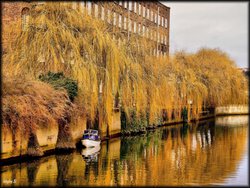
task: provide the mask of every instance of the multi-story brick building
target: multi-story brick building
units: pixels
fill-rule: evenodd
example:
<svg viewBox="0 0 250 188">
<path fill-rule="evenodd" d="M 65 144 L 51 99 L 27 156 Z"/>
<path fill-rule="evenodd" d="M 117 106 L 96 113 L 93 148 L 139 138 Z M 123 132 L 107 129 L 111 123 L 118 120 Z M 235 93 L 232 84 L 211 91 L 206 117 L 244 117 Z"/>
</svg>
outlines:
<svg viewBox="0 0 250 188">
<path fill-rule="evenodd" d="M 83 12 L 87 11 L 88 14 L 93 16 L 106 22 L 111 25 L 114 31 L 119 31 L 124 33 L 128 38 L 132 35 L 136 35 L 146 38 L 155 44 L 151 51 L 153 55 L 169 55 L 169 32 L 170 8 L 164 5 L 157 1 L 153 2 L 133 1 L 114 1 L 110 2 L 100 1 L 83 1 L 81 2 L 73 2 L 72 4 L 73 8 L 78 9 Z M 28 20 L 28 16 L 30 8 L 34 5 L 41 4 L 42 2 L 37 3 L 21 2 L 6 2 L 2 4 L 2 17 L 3 31 L 2 35 L 3 43 L 3 51 L 9 40 L 8 39 L 9 36 L 5 34 L 9 31 L 5 31 L 5 25 L 13 21 L 22 20 L 22 25 L 19 27 L 25 28 L 26 24 Z"/>
</svg>

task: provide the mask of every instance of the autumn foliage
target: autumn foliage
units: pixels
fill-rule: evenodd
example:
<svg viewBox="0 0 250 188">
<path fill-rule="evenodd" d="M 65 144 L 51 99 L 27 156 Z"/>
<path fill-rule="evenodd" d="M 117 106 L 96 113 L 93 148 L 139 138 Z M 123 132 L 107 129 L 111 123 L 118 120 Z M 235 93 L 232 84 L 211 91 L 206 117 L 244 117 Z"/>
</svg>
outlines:
<svg viewBox="0 0 250 188">
<path fill-rule="evenodd" d="M 6 115 L 7 107 L 7 97 L 10 90 L 14 96 L 18 96 L 24 103 L 12 103 L 12 109 L 16 108 L 20 109 L 20 114 L 26 113 L 31 116 L 35 116 L 39 119 L 54 119 L 46 114 L 44 104 L 50 101 L 57 106 L 54 111 L 55 118 L 66 108 L 61 106 L 68 100 L 62 91 L 53 91 L 48 85 L 33 81 L 29 88 L 39 85 L 38 89 L 30 89 L 29 97 L 21 98 L 27 94 L 23 91 L 6 83 L 12 76 L 14 80 L 12 84 L 17 84 L 15 78 L 31 79 L 36 80 L 39 75 L 50 71 L 55 72 L 62 72 L 67 76 L 77 81 L 78 93 L 74 103 L 81 107 L 88 117 L 93 121 L 98 113 L 105 124 L 109 125 L 112 119 L 112 115 L 117 95 L 119 102 L 129 122 L 132 114 L 134 119 L 146 118 L 149 124 L 156 124 L 161 123 L 163 108 L 169 120 L 174 112 L 176 118 L 181 118 L 181 111 L 184 107 L 191 108 L 189 101 L 192 101 L 192 116 L 197 118 L 204 107 L 232 104 L 244 104 L 248 103 L 247 92 L 247 80 L 226 53 L 218 49 L 201 49 L 195 53 L 178 52 L 170 57 L 156 57 L 151 55 L 151 49 L 154 44 L 144 37 L 131 35 L 128 39 L 128 35 L 118 31 L 114 37 L 114 31 L 111 26 L 88 15 L 86 9 L 84 13 L 79 10 L 73 9 L 71 3 L 50 3 L 46 3 L 30 10 L 29 26 L 24 32 L 20 29 L 10 30 L 16 33 L 16 38 L 10 46 L 11 52 L 6 54 L 3 58 L 3 73 L 7 76 L 3 81 L 4 85 L 3 92 L 3 110 Z M 37 111 L 33 111 L 27 104 L 36 106 Z M 52 93 L 44 92 L 42 87 L 48 88 Z M 28 107 L 25 108 L 20 104 L 24 104 Z M 41 96 L 45 95 L 42 101 Z"/>
</svg>

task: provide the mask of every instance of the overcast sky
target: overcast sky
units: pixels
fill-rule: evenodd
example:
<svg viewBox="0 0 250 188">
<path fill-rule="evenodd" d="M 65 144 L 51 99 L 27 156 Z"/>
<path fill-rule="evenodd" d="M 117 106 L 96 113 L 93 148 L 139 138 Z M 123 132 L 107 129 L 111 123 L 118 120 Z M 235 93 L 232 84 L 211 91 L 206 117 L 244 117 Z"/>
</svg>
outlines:
<svg viewBox="0 0 250 188">
<path fill-rule="evenodd" d="M 189 52 L 196 52 L 200 47 L 219 48 L 229 54 L 229 55 L 236 63 L 238 67 L 248 67 L 248 2 L 183 2 L 160 1 L 170 8 L 170 53 L 180 50 L 185 50 Z"/>
</svg>

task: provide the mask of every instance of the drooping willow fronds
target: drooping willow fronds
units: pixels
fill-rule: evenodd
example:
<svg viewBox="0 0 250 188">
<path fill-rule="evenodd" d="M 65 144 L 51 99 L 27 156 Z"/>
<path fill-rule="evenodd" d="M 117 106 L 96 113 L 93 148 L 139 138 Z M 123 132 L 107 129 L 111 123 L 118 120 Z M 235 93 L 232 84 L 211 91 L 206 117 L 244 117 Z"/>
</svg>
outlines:
<svg viewBox="0 0 250 188">
<path fill-rule="evenodd" d="M 47 127 L 51 125 L 57 125 L 58 119 L 64 118 L 65 114 L 69 114 L 72 112 L 74 105 L 70 101 L 65 90 L 57 90 L 53 89 L 50 85 L 40 81 L 17 79 L 3 77 L 3 95 L 2 102 L 3 106 L 2 111 L 3 123 L 3 127 L 5 127 L 15 131 L 22 130 L 23 133 L 28 133 L 36 130 L 38 126 L 43 126 Z"/>
<path fill-rule="evenodd" d="M 46 3 L 31 9 L 29 23 L 25 31 L 15 30 L 17 36 L 10 46 L 11 52 L 5 55 L 3 61 L 3 73 L 8 76 L 23 76 L 37 78 L 41 73 L 52 72 L 61 72 L 77 81 L 79 89 L 78 96 L 75 103 L 82 107 L 91 120 L 95 119 L 97 112 L 101 117 L 102 122 L 111 125 L 115 97 L 118 96 L 120 104 L 130 122 L 131 114 L 136 114 L 136 118 L 147 117 L 150 124 L 157 124 L 162 116 L 162 110 L 166 111 L 168 120 L 173 116 L 180 118 L 182 107 L 192 108 L 193 116 L 198 117 L 204 106 L 214 106 L 232 103 L 236 104 L 248 102 L 246 92 L 247 82 L 229 58 L 219 50 L 202 49 L 195 54 L 188 54 L 184 52 L 178 52 L 170 58 L 152 56 L 152 49 L 157 46 L 147 38 L 136 34 L 127 36 L 127 33 L 119 32 L 106 23 L 87 14 L 87 10 L 77 10 L 72 8 L 72 3 Z M 192 107 L 188 102 L 192 100 Z"/>
</svg>

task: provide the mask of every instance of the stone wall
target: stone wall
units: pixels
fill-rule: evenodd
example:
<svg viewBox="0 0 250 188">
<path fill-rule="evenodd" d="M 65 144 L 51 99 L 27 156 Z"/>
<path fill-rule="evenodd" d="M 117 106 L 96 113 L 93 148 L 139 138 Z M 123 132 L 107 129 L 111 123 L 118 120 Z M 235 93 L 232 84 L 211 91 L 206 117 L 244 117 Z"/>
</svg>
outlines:
<svg viewBox="0 0 250 188">
<path fill-rule="evenodd" d="M 1 154 L 1 159 L 5 159 L 13 157 L 22 156 L 27 154 L 28 141 L 27 137 L 21 134 L 21 131 L 16 131 L 13 133 L 9 128 L 4 128 L 1 132 L 1 145 L 2 149 Z M 39 127 L 36 132 L 38 142 L 44 152 L 45 151 L 55 149 L 58 133 L 58 125 L 51 125 L 47 127 Z M 70 126 L 70 130 L 73 138 L 76 144 L 82 138 L 83 132 L 86 128 L 86 116 L 73 117 Z M 111 136 L 120 133 L 121 129 L 120 118 L 120 112 L 114 111 L 112 120 L 113 120 L 112 124 L 109 127 L 109 129 L 103 129 L 102 134 L 102 138 L 105 138 L 107 136 Z"/>
<path fill-rule="evenodd" d="M 216 107 L 215 110 L 215 115 L 227 115 L 242 114 L 249 114 L 249 107 L 246 105 L 228 105 L 230 106 L 226 106 Z"/>
<path fill-rule="evenodd" d="M 248 124 L 249 120 L 249 116 L 247 115 L 237 115 L 235 116 L 222 116 L 216 117 L 215 122 L 216 125 L 219 126 L 225 126 L 229 127 L 230 125 L 230 127 L 237 126 L 243 126 L 247 124 Z"/>
<path fill-rule="evenodd" d="M 5 159 L 13 157 L 22 156 L 26 154 L 27 154 L 27 150 L 28 142 L 27 136 L 21 134 L 21 131 L 15 131 L 14 133 L 9 129 L 4 129 L 1 133 L 1 148 L 2 146 L 1 155 L 1 159 Z M 37 137 L 39 145 L 42 149 L 44 151 L 55 149 L 56 144 L 58 135 L 58 126 L 56 125 L 51 125 L 47 127 L 39 127 L 36 132 Z M 81 137 L 83 132 L 86 127 L 86 121 L 85 117 L 80 117 L 73 119 L 73 120 L 70 125 L 71 132 L 72 136 L 76 143 Z"/>
</svg>

